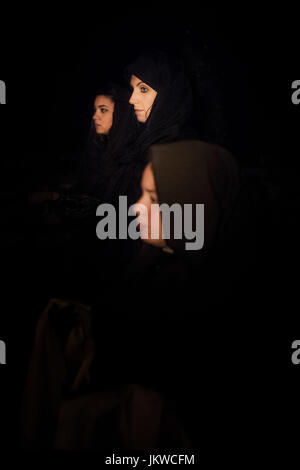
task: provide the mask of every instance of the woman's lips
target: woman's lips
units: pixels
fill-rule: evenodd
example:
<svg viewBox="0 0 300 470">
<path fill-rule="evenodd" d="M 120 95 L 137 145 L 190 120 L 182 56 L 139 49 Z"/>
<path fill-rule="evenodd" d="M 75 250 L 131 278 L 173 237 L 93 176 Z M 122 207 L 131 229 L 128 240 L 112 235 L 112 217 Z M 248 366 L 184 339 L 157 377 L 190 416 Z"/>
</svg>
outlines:
<svg viewBox="0 0 300 470">
<path fill-rule="evenodd" d="M 139 113 L 143 112 L 143 110 L 139 110 L 135 109 L 135 113 Z"/>
</svg>

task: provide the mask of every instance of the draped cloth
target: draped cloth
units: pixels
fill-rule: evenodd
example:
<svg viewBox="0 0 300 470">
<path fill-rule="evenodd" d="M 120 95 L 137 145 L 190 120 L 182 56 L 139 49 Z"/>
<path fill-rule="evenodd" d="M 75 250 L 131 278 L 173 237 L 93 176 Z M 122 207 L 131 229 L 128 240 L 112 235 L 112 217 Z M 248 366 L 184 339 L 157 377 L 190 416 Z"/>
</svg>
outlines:
<svg viewBox="0 0 300 470">
<path fill-rule="evenodd" d="M 84 305 L 59 299 L 50 299 L 37 324 L 34 346 L 28 372 L 27 381 L 23 399 L 22 416 L 22 446 L 31 449 L 61 449 L 65 450 L 96 449 L 123 449 L 130 450 L 153 449 L 160 445 L 169 444 L 184 447 L 189 445 L 189 441 L 177 419 L 174 409 L 159 392 L 138 384 L 127 384 L 110 387 L 104 382 L 102 390 L 92 390 L 87 385 L 90 381 L 90 368 L 95 352 L 95 345 L 91 329 L 92 323 L 91 307 Z M 101 368 L 97 372 L 101 378 Z"/>
<path fill-rule="evenodd" d="M 58 299 L 51 299 L 45 308 L 36 326 L 35 340 L 27 376 L 27 381 L 23 397 L 22 416 L 22 439 L 24 447 L 35 448 L 48 448 L 54 440 L 59 410 L 65 394 L 77 389 L 80 383 L 86 379 L 89 366 L 94 354 L 94 345 L 91 333 L 91 307 L 75 302 L 71 302 Z"/>
</svg>

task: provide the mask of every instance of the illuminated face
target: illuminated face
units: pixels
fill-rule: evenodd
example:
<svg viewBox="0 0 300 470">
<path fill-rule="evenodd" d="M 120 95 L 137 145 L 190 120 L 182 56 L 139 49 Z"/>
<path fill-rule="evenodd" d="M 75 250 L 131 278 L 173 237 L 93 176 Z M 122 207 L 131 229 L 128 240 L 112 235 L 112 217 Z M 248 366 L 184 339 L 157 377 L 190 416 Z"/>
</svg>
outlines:
<svg viewBox="0 0 300 470">
<path fill-rule="evenodd" d="M 142 195 L 135 206 L 135 210 L 138 215 L 138 220 L 140 227 L 141 238 L 145 242 L 161 248 L 167 247 L 165 240 L 163 239 L 162 228 L 162 220 L 158 202 L 154 177 L 151 164 L 148 164 L 143 173 L 141 186 L 142 188 Z M 146 207 L 147 211 L 139 210 L 138 205 L 139 203 Z"/>
<path fill-rule="evenodd" d="M 130 84 L 133 90 L 132 94 L 130 98 L 129 103 L 134 106 L 135 113 L 138 121 L 143 123 L 146 122 L 151 112 L 152 107 L 154 102 L 157 95 L 156 91 L 148 85 L 143 82 L 136 76 L 132 75 L 131 79 Z"/>
<path fill-rule="evenodd" d="M 108 97 L 101 95 L 96 97 L 94 104 L 94 113 L 93 118 L 96 131 L 97 134 L 106 135 L 108 134 L 112 126 L 113 120 L 114 106 L 114 102 Z"/>
</svg>

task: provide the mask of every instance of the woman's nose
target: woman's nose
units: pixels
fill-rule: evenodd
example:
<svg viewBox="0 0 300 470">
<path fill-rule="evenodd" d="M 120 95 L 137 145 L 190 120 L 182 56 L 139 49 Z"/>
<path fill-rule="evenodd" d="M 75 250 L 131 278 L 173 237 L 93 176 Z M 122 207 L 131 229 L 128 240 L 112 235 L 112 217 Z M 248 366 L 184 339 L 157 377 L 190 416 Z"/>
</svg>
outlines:
<svg viewBox="0 0 300 470">
<path fill-rule="evenodd" d="M 93 118 L 94 120 L 98 119 L 98 121 L 100 117 L 100 113 L 98 111 L 98 110 L 94 112 Z"/>
<path fill-rule="evenodd" d="M 131 96 L 129 100 L 129 103 L 133 105 L 136 104 L 136 95 L 134 90 L 132 94 L 131 95 Z"/>
</svg>

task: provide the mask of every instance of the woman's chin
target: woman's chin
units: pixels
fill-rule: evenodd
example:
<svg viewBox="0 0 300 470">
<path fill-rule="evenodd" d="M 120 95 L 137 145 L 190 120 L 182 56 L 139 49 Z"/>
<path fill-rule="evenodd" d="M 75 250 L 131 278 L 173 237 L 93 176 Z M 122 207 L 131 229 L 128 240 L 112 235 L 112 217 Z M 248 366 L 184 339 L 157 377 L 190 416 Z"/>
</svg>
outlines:
<svg viewBox="0 0 300 470">
<path fill-rule="evenodd" d="M 147 119 L 148 118 L 143 117 L 145 116 L 136 115 L 137 121 L 141 123 L 145 123 Z"/>
</svg>

